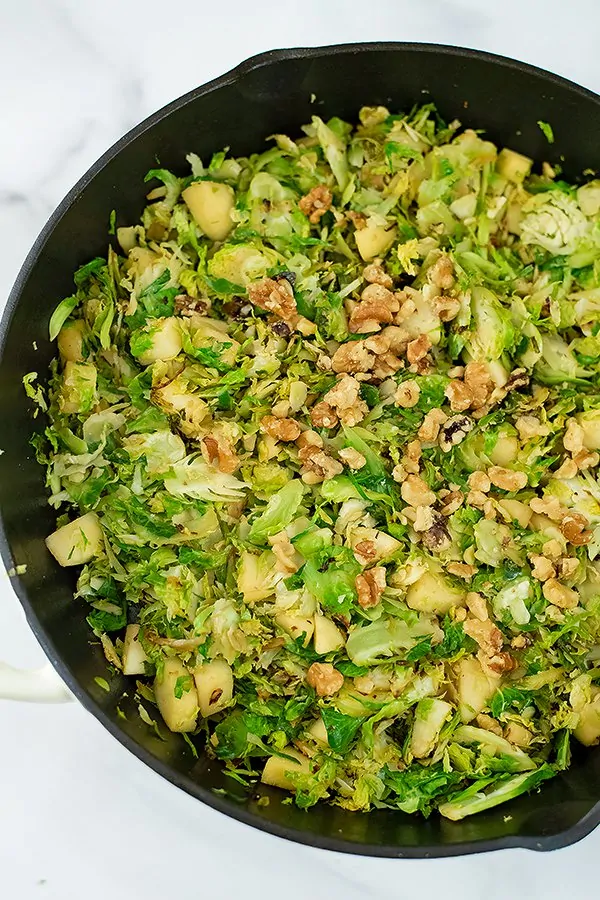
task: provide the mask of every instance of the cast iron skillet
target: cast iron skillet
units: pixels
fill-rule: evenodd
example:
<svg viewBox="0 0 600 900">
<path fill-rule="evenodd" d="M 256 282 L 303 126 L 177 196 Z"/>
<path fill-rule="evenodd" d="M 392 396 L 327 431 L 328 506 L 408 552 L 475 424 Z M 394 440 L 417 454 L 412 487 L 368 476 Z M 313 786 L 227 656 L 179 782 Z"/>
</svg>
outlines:
<svg viewBox="0 0 600 900">
<path fill-rule="evenodd" d="M 74 572 L 60 568 L 45 550 L 44 537 L 54 529 L 54 514 L 47 505 L 43 474 L 28 444 L 33 430 L 44 428 L 41 419 L 33 420 L 22 390 L 22 376 L 29 371 L 44 372 L 55 351 L 47 339 L 48 318 L 59 300 L 72 292 L 72 271 L 87 260 L 106 251 L 108 217 L 116 208 L 120 225 L 138 220 L 144 201 L 143 175 L 157 164 L 186 173 L 185 154 L 192 150 L 205 157 L 227 145 L 235 156 L 259 150 L 268 135 L 278 132 L 295 134 L 313 113 L 354 118 L 360 105 L 384 104 L 397 111 L 434 98 L 442 115 L 485 130 L 490 139 L 540 160 L 563 161 L 567 176 L 574 178 L 596 162 L 600 139 L 600 97 L 542 70 L 507 59 L 466 49 L 422 44 L 383 43 L 276 51 L 254 57 L 227 74 L 195 90 L 151 116 L 114 145 L 81 179 L 52 215 L 27 258 L 13 288 L 0 327 L 0 475 L 0 548 L 6 567 L 26 563 L 26 574 L 13 582 L 30 625 L 54 666 L 81 703 L 128 749 L 170 781 L 222 813 L 281 837 L 322 848 L 381 857 L 443 857 L 509 847 L 548 850 L 568 845 L 588 834 L 600 822 L 600 751 L 577 752 L 571 769 L 533 794 L 456 824 L 435 816 L 427 820 L 390 811 L 361 814 L 321 805 L 304 812 L 282 802 L 283 792 L 261 788 L 270 798 L 269 806 L 257 805 L 258 793 L 246 790 L 222 774 L 219 764 L 202 756 L 196 761 L 183 741 L 173 734 L 163 743 L 140 720 L 133 701 L 120 698 L 129 681 L 113 677 L 109 694 L 97 686 L 93 678 L 106 675 L 106 663 L 98 644 L 92 646 L 83 603 L 73 602 Z M 550 148 L 536 123 L 540 120 L 551 122 L 557 140 Z M 117 703 L 128 717 L 117 717 Z"/>
</svg>

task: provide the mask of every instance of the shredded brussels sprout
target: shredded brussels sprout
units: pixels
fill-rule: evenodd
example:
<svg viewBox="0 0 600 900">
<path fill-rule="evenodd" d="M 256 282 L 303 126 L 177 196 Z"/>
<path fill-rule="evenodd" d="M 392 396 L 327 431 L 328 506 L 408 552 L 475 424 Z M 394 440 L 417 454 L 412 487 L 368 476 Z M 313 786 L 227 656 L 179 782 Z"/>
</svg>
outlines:
<svg viewBox="0 0 600 900">
<path fill-rule="evenodd" d="M 77 594 L 112 668 L 136 679 L 141 698 L 156 704 L 167 727 L 221 760 L 234 779 L 288 790 L 301 808 L 324 800 L 354 811 L 382 807 L 460 819 L 534 789 L 568 764 L 570 735 L 589 746 L 600 742 L 600 194 L 597 180 L 576 189 L 547 164 L 534 173 L 532 160 L 440 119 L 431 104 L 399 116 L 379 106 L 360 110 L 358 125 L 315 116 L 299 139 L 277 134 L 267 151 L 238 160 L 221 151 L 207 162 L 190 153 L 191 174 L 181 176 L 156 168 L 140 225 L 120 225 L 106 257 L 96 258 L 75 273 L 75 292 L 57 307 L 49 326 L 58 348 L 46 395 L 26 376 L 25 390 L 50 418 L 44 440 L 35 441 L 54 508 L 62 511 L 47 547 L 62 566 L 78 566 Z"/>
</svg>

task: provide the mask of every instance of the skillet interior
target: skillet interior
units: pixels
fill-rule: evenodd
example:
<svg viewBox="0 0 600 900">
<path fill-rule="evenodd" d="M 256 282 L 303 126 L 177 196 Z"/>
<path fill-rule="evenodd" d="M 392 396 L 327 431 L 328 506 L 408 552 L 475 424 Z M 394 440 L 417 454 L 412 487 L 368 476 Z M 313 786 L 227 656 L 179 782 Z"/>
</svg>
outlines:
<svg viewBox="0 0 600 900">
<path fill-rule="evenodd" d="M 0 330 L 0 478 L 0 549 L 7 565 L 27 563 L 27 572 L 14 583 L 30 624 L 49 657 L 80 701 L 131 751 L 178 786 L 226 814 L 286 838 L 340 851 L 386 856 L 447 856 L 512 846 L 548 849 L 569 844 L 588 833 L 600 820 L 600 752 L 576 752 L 571 770 L 543 786 L 542 791 L 457 824 L 433 816 L 428 821 L 385 810 L 363 815 L 320 805 L 306 812 L 281 803 L 284 794 L 268 788 L 269 806 L 257 806 L 257 797 L 223 775 L 219 764 L 206 758 L 194 759 L 184 742 L 173 734 L 163 743 L 140 720 L 132 700 L 120 700 L 127 680 L 114 678 L 108 695 L 93 680 L 107 674 L 100 646 L 91 644 L 84 605 L 73 601 L 74 573 L 58 567 L 44 548 L 44 538 L 54 527 L 54 515 L 47 505 L 42 469 L 36 463 L 28 440 L 33 430 L 45 427 L 41 417 L 33 422 L 22 388 L 22 376 L 29 371 L 44 372 L 54 352 L 47 339 L 47 321 L 57 302 L 72 291 L 72 271 L 91 257 L 105 253 L 109 212 L 116 208 L 118 225 L 136 222 L 144 205 L 143 174 L 158 163 L 182 174 L 186 171 L 185 154 L 192 150 L 205 157 L 227 145 L 235 156 L 259 150 L 273 131 L 293 133 L 314 114 L 354 118 L 360 105 L 383 103 L 398 111 L 433 98 L 443 116 L 485 130 L 490 139 L 538 159 L 563 160 L 566 174 L 573 179 L 595 162 L 600 139 L 600 98 L 572 84 L 531 67 L 486 54 L 432 45 L 375 44 L 274 52 L 253 58 L 232 72 L 196 90 L 152 116 L 114 146 L 83 178 L 57 209 L 29 255 L 9 299 Z M 551 121 L 556 139 L 549 148 L 536 122 Z M 117 718 L 118 703 L 128 719 Z"/>
</svg>

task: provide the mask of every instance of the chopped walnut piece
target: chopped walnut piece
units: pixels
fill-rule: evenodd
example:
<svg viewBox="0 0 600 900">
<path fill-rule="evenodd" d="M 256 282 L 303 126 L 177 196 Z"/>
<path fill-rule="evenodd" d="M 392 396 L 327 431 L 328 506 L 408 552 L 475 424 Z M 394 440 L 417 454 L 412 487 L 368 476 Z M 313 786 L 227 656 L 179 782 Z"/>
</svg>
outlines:
<svg viewBox="0 0 600 900">
<path fill-rule="evenodd" d="M 418 436 L 420 440 L 427 443 L 436 441 L 438 437 L 441 425 L 448 420 L 447 416 L 441 409 L 432 409 L 426 414 L 418 431 Z"/>
<path fill-rule="evenodd" d="M 394 399 L 396 404 L 397 405 L 403 408 L 412 408 L 418 403 L 420 395 L 420 388 L 418 383 L 412 379 L 399 384 L 396 390 Z"/>
<path fill-rule="evenodd" d="M 415 532 L 422 532 L 429 531 L 435 524 L 434 512 L 431 506 L 416 506 L 416 516 L 413 525 Z"/>
<path fill-rule="evenodd" d="M 485 493 L 489 492 L 491 485 L 490 479 L 486 473 L 481 471 L 475 471 L 468 478 L 468 484 L 471 489 Z"/>
<path fill-rule="evenodd" d="M 560 530 L 566 540 L 575 545 L 583 545 L 588 544 L 592 537 L 592 533 L 585 530 L 589 523 L 585 516 L 573 511 L 569 511 L 564 516 L 560 524 Z"/>
<path fill-rule="evenodd" d="M 480 651 L 477 655 L 480 662 L 484 670 L 488 670 L 494 674 L 501 675 L 514 670 L 518 664 L 516 659 L 508 652 L 502 652 L 489 656 Z"/>
<path fill-rule="evenodd" d="M 450 289 L 454 284 L 454 268 L 452 260 L 446 255 L 441 255 L 433 265 L 427 270 L 427 277 L 431 284 L 444 290 Z"/>
<path fill-rule="evenodd" d="M 194 298 L 186 294 L 180 294 L 174 297 L 174 315 L 180 315 L 186 317 L 190 317 L 195 314 L 206 315 L 210 307 L 210 301 L 206 298 Z"/>
<path fill-rule="evenodd" d="M 343 448 L 337 453 L 340 459 L 353 470 L 357 470 L 363 468 L 366 464 L 366 459 L 361 453 L 352 448 Z"/>
<path fill-rule="evenodd" d="M 465 368 L 464 375 L 464 382 L 470 390 L 473 396 L 472 408 L 479 409 L 483 407 L 486 402 L 491 390 L 492 382 L 488 369 L 485 363 L 479 362 L 469 362 Z"/>
<path fill-rule="evenodd" d="M 546 424 L 542 423 L 538 417 L 533 415 L 524 415 L 518 417 L 515 422 L 515 426 L 518 432 L 520 440 L 524 442 L 540 437 L 547 436 L 550 432 L 550 427 Z"/>
<path fill-rule="evenodd" d="M 501 631 L 493 623 L 489 618 L 484 620 L 472 618 L 467 618 L 464 623 L 463 627 L 466 634 L 473 638 L 485 653 L 492 656 L 501 651 L 503 644 L 503 636 Z"/>
<path fill-rule="evenodd" d="M 322 401 L 314 405 L 310 412 L 311 424 L 317 428 L 324 428 L 331 429 L 337 426 L 339 421 L 336 412 L 330 404 L 324 401 Z"/>
<path fill-rule="evenodd" d="M 457 562 L 452 562 L 447 565 L 447 571 L 451 574 L 464 580 L 470 581 L 471 579 L 478 571 L 477 567 L 465 563 Z"/>
<path fill-rule="evenodd" d="M 487 496 L 481 491 L 474 490 L 470 490 L 467 494 L 466 501 L 468 506 L 482 509 L 488 501 Z"/>
<path fill-rule="evenodd" d="M 308 685 L 314 688 L 317 695 L 321 697 L 334 695 L 341 689 L 344 683 L 344 675 L 328 663 L 321 663 L 315 662 L 309 668 L 306 675 L 306 681 Z"/>
<path fill-rule="evenodd" d="M 422 532 L 421 539 L 426 548 L 433 553 L 440 553 L 450 547 L 452 542 L 443 516 L 435 511 L 433 511 L 432 515 L 433 521 L 433 525 L 426 531 Z"/>
<path fill-rule="evenodd" d="M 461 491 L 450 491 L 442 497 L 440 491 L 440 496 L 443 502 L 440 511 L 442 515 L 449 516 L 458 510 L 464 501 L 464 496 Z"/>
<path fill-rule="evenodd" d="M 449 401 L 452 411 L 457 412 L 462 412 L 466 410 L 472 405 L 474 397 L 470 388 L 463 382 L 459 380 L 453 380 L 446 386 L 445 395 Z"/>
<path fill-rule="evenodd" d="M 491 482 L 497 487 L 508 492 L 515 492 L 524 488 L 528 482 L 527 475 L 523 472 L 513 470 L 498 466 L 492 466 L 487 470 L 487 474 Z"/>
<path fill-rule="evenodd" d="M 353 552 L 357 560 L 361 565 L 365 566 L 376 559 L 378 555 L 377 547 L 374 541 L 368 540 L 361 540 L 353 547 Z"/>
<path fill-rule="evenodd" d="M 404 501 L 409 505 L 415 508 L 419 506 L 432 506 L 436 499 L 434 492 L 430 490 L 425 481 L 417 475 L 411 474 L 402 482 L 401 495 Z"/>
<path fill-rule="evenodd" d="M 555 568 L 551 561 L 544 556 L 537 554 L 532 554 L 529 558 L 532 565 L 532 573 L 533 577 L 543 582 L 556 577 L 556 573 Z"/>
<path fill-rule="evenodd" d="M 360 301 L 354 308 L 351 314 L 348 327 L 351 333 L 367 333 L 381 330 L 381 324 L 391 324 L 394 320 L 394 316 L 399 310 L 400 306 L 397 298 L 391 291 L 379 284 L 368 284 L 362 293 Z"/>
<path fill-rule="evenodd" d="M 556 562 L 557 578 L 562 579 L 567 579 L 573 576 L 579 567 L 579 560 L 575 557 L 562 557 Z"/>
<path fill-rule="evenodd" d="M 447 420 L 442 426 L 440 431 L 438 443 L 443 452 L 449 452 L 455 446 L 462 442 L 467 435 L 473 428 L 473 422 L 469 417 L 462 415 L 457 415 Z"/>
<path fill-rule="evenodd" d="M 335 386 L 328 391 L 323 398 L 323 402 L 333 409 L 340 421 L 344 424 L 352 427 L 360 422 L 368 412 L 368 406 L 360 397 L 360 382 L 348 374 L 342 374 L 338 380 Z"/>
<path fill-rule="evenodd" d="M 432 304 L 435 312 L 441 321 L 446 323 L 452 321 L 456 318 L 460 311 L 461 306 L 460 302 L 457 298 L 441 295 L 432 299 Z"/>
<path fill-rule="evenodd" d="M 288 280 L 284 278 L 277 280 L 270 278 L 264 278 L 259 281 L 249 285 L 247 289 L 250 302 L 262 309 L 275 314 L 292 327 L 296 326 L 299 320 L 293 289 Z"/>
<path fill-rule="evenodd" d="M 566 430 L 563 439 L 563 444 L 566 450 L 573 454 L 577 453 L 584 449 L 584 433 L 583 429 L 576 419 L 572 418 L 569 418 L 566 423 Z"/>
<path fill-rule="evenodd" d="M 576 461 L 570 457 L 566 457 L 559 468 L 552 473 L 554 478 L 565 479 L 573 478 L 577 475 L 578 469 Z"/>
<path fill-rule="evenodd" d="M 423 359 L 432 347 L 431 341 L 427 335 L 421 334 L 419 337 L 413 340 L 408 343 L 406 353 L 409 363 L 416 363 Z"/>
<path fill-rule="evenodd" d="M 384 566 L 379 566 L 368 570 L 363 573 L 356 576 L 355 584 L 358 596 L 358 602 L 361 607 L 366 609 L 375 606 L 379 603 L 386 586 L 386 571 Z"/>
<path fill-rule="evenodd" d="M 600 461 L 600 455 L 595 451 L 591 451 L 584 449 L 575 454 L 573 458 L 573 462 L 578 470 L 583 471 L 597 466 Z"/>
<path fill-rule="evenodd" d="M 226 474 L 231 474 L 237 470 L 240 461 L 230 441 L 222 436 L 207 435 L 202 440 L 202 455 L 209 462 L 216 463 L 219 470 Z"/>
<path fill-rule="evenodd" d="M 301 432 L 296 441 L 297 446 L 300 448 L 300 458 L 302 459 L 302 453 L 307 452 L 307 448 L 323 448 L 324 444 L 323 438 L 318 433 L 311 429 Z"/>
<path fill-rule="evenodd" d="M 467 593 L 466 601 L 469 611 L 480 621 L 485 621 L 489 618 L 486 600 L 480 593 L 471 591 Z"/>
<path fill-rule="evenodd" d="M 392 470 L 392 477 L 394 481 L 398 483 L 402 483 L 406 478 L 408 473 L 402 464 L 397 464 Z"/>
<path fill-rule="evenodd" d="M 364 341 L 359 340 L 357 341 L 349 341 L 340 345 L 334 354 L 331 361 L 333 371 L 337 373 L 349 373 L 368 372 L 372 367 L 375 360 L 374 354 L 368 351 L 365 346 Z"/>
<path fill-rule="evenodd" d="M 391 289 L 393 285 L 393 281 L 390 275 L 387 274 L 383 268 L 381 259 L 376 258 L 363 269 L 363 276 L 367 282 L 381 285 L 386 288 Z"/>
<path fill-rule="evenodd" d="M 560 504 L 557 498 L 551 497 L 543 497 L 545 498 L 533 497 L 530 502 L 530 508 L 536 513 L 546 516 L 556 522 L 560 522 L 564 517 L 566 511 Z"/>
<path fill-rule="evenodd" d="M 306 215 L 312 224 L 317 224 L 322 216 L 330 209 L 332 202 L 332 194 L 329 188 L 325 185 L 318 185 L 311 190 L 308 194 L 301 198 L 298 204 L 300 211 Z"/>
<path fill-rule="evenodd" d="M 542 547 L 542 551 L 543 555 L 552 559 L 556 559 L 562 555 L 563 551 L 563 546 L 557 539 L 551 539 L 544 543 Z"/>
<path fill-rule="evenodd" d="M 475 721 L 479 727 L 501 737 L 503 736 L 503 731 L 501 726 L 497 720 L 486 714 L 481 713 L 476 716 Z"/>
<path fill-rule="evenodd" d="M 577 606 L 579 602 L 579 594 L 574 590 L 562 584 L 557 579 L 553 578 L 544 582 L 542 590 L 545 597 L 549 603 L 561 609 L 571 609 Z"/>
<path fill-rule="evenodd" d="M 531 645 L 531 640 L 526 634 L 521 634 L 514 637 L 511 641 L 511 648 L 516 649 L 525 649 Z"/>
<path fill-rule="evenodd" d="M 295 420 L 288 418 L 277 418 L 274 416 L 264 416 L 260 423 L 261 432 L 262 431 L 277 439 L 285 442 L 294 441 L 301 435 L 301 428 Z"/>
<path fill-rule="evenodd" d="M 268 538 L 272 551 L 276 558 L 277 562 L 277 571 L 287 575 L 295 573 L 299 569 L 302 562 L 302 558 L 292 544 L 288 535 L 285 531 L 282 531 Z"/>
<path fill-rule="evenodd" d="M 305 484 L 317 484 L 330 479 L 343 472 L 343 465 L 339 462 L 330 456 L 323 450 L 312 445 L 308 445 L 299 451 L 299 457 L 303 465 L 301 472 L 301 477 Z"/>
</svg>

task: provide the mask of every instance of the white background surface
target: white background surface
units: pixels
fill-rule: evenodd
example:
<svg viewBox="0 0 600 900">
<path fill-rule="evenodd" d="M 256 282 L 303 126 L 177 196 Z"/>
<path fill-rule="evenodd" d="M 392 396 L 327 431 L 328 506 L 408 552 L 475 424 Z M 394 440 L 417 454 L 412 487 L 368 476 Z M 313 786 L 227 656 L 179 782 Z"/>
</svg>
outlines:
<svg viewBox="0 0 600 900">
<path fill-rule="evenodd" d="M 546 67 L 600 92 L 600 7 L 595 0 L 572 0 L 561 16 L 551 0 L 507 0 L 493 4 L 479 0 L 386 0 L 366 5 L 352 0 L 304 0 L 293 8 L 286 3 L 237 0 L 187 3 L 141 0 L 0 0 L 0 83 L 1 87 L 0 194 L 0 307 L 34 238 L 57 202 L 94 160 L 129 127 L 176 96 L 219 74 L 253 53 L 276 47 L 370 40 L 416 40 L 461 44 L 510 55 Z M 439 897 L 445 900 L 535 900 L 596 895 L 600 831 L 570 849 L 546 855 L 514 851 L 446 861 L 382 861 L 341 856 L 285 843 L 227 819 L 177 791 L 134 759 L 77 705 L 42 707 L 0 701 L 0 896 L 12 900 L 154 900 L 168 896 L 182 900 L 197 898 L 284 900 L 377 900 Z M 17 665 L 40 665 L 43 656 L 24 622 L 5 574 L 0 574 L 0 657 Z"/>
</svg>

